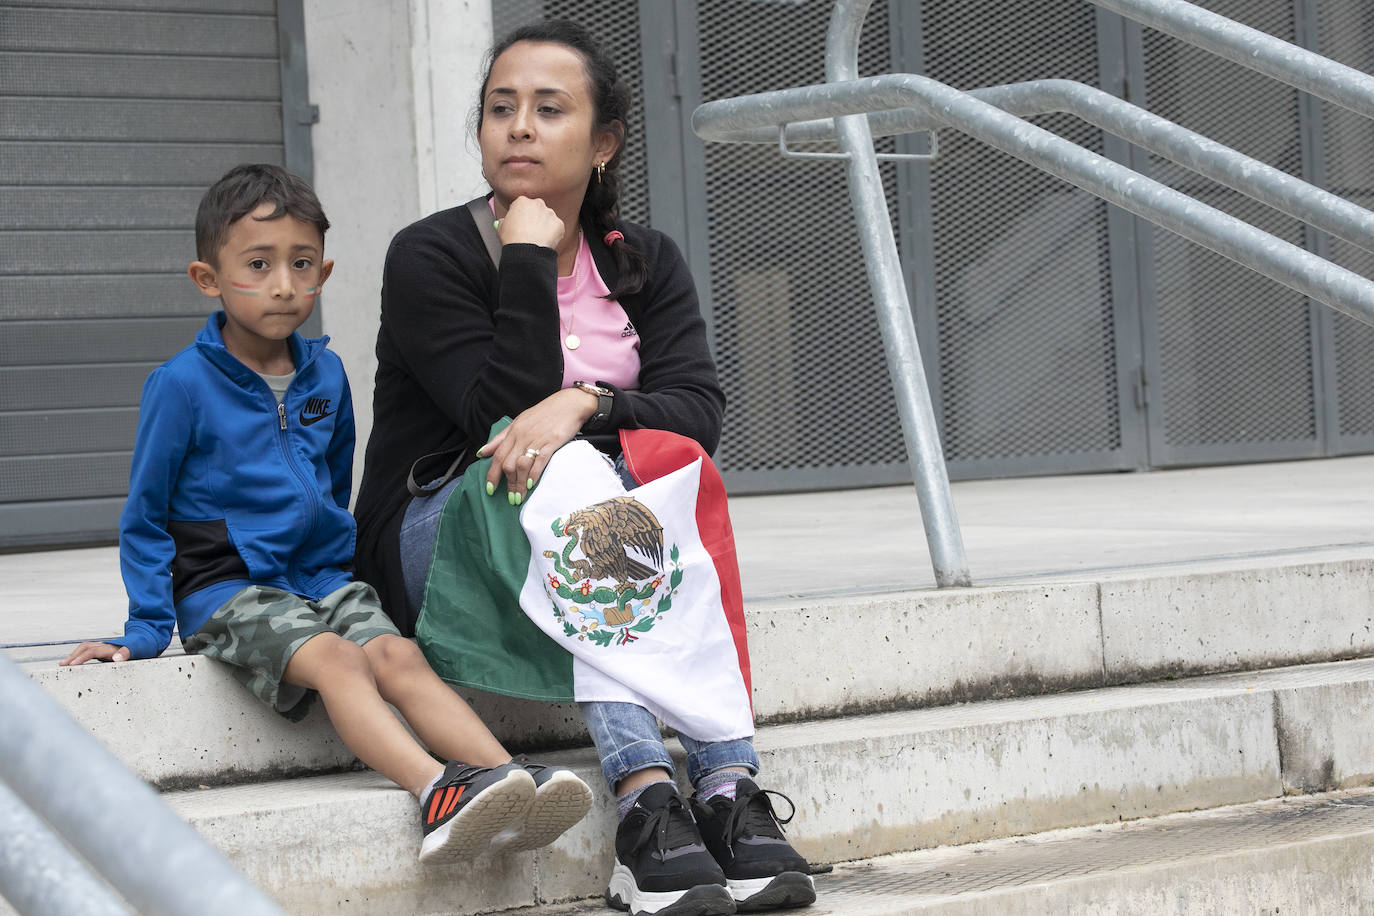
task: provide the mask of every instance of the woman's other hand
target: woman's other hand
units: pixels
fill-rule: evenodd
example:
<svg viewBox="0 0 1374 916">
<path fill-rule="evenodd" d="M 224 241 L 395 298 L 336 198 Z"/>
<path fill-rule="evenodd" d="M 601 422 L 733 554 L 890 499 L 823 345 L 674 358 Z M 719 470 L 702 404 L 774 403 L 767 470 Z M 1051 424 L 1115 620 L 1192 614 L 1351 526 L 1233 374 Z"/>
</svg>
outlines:
<svg viewBox="0 0 1374 916">
<path fill-rule="evenodd" d="M 504 217 L 499 221 L 498 232 L 502 244 L 521 243 L 533 244 L 557 250 L 565 231 L 564 223 L 552 209 L 539 199 L 521 196 L 512 201 Z"/>
<path fill-rule="evenodd" d="M 502 477 L 506 479 L 508 497 L 514 506 L 522 503 L 529 488 L 537 482 L 553 453 L 574 437 L 599 406 L 597 396 L 575 388 L 569 388 L 558 391 L 522 412 L 504 429 L 477 451 L 478 457 L 493 457 L 487 476 L 487 493 L 493 494 Z"/>
</svg>

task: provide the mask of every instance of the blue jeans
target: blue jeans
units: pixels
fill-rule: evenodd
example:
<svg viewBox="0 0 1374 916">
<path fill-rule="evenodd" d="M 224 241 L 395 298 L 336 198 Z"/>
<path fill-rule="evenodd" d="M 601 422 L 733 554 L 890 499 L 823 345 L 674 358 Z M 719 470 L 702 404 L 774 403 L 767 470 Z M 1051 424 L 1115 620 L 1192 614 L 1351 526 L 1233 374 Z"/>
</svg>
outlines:
<svg viewBox="0 0 1374 916">
<path fill-rule="evenodd" d="M 604 776 L 613 793 L 621 779 L 633 772 L 654 767 L 663 767 L 671 775 L 676 771 L 661 736 L 655 717 L 643 707 L 632 703 L 603 701 L 579 703 L 579 708 L 599 755 Z M 686 752 L 688 781 L 694 785 L 706 774 L 728 767 L 743 767 L 755 775 L 761 766 L 751 738 L 712 742 L 699 741 L 680 732 L 678 737 Z"/>
<path fill-rule="evenodd" d="M 655 717 L 640 705 L 622 702 L 590 702 L 577 704 L 599 755 L 604 776 L 613 793 L 618 782 L 631 772 L 661 766 L 673 775 L 675 768 L 661 736 Z M 435 545 L 442 508 L 462 476 L 448 482 L 431 496 L 412 499 L 405 512 L 399 535 L 400 553 L 411 622 L 418 617 Z M 683 734 L 678 735 L 687 755 L 688 780 L 694 785 L 707 773 L 738 765 L 756 774 L 760 765 L 751 738 L 714 742 L 702 742 Z M 616 468 L 627 488 L 637 485 L 629 475 L 622 459 L 616 459 Z"/>
<path fill-rule="evenodd" d="M 408 606 L 407 610 L 412 627 L 418 616 L 423 600 L 429 569 L 435 546 L 441 511 L 448 498 L 463 478 L 459 474 L 429 496 L 412 498 L 405 511 L 399 533 L 399 549 L 404 579 L 404 589 Z"/>
</svg>

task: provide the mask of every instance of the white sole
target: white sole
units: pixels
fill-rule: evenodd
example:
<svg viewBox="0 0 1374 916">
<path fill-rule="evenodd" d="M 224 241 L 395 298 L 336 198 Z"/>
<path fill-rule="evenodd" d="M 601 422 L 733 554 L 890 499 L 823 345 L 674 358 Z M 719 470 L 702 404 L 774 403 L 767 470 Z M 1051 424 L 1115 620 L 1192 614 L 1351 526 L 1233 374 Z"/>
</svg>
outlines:
<svg viewBox="0 0 1374 916">
<path fill-rule="evenodd" d="M 703 885 L 682 891 L 664 892 L 648 892 L 639 890 L 630 868 L 616 861 L 608 886 L 607 901 L 613 907 L 629 910 L 632 916 L 662 913 L 667 916 L 721 916 L 735 912 L 735 904 L 728 889 L 719 885 Z"/>
<path fill-rule="evenodd" d="M 447 822 L 423 838 L 419 859 L 425 864 L 457 861 L 474 858 L 488 848 L 493 837 L 512 824 L 521 822 L 535 795 L 534 781 L 524 770 L 512 770 L 505 777 L 481 791 Z"/>
<path fill-rule="evenodd" d="M 493 848 L 501 852 L 519 852 L 547 846 L 586 816 L 592 806 L 592 791 L 583 781 L 570 771 L 558 771 L 546 782 L 536 790 L 533 801 L 526 813 L 523 824 L 505 828 L 492 841 Z"/>
</svg>

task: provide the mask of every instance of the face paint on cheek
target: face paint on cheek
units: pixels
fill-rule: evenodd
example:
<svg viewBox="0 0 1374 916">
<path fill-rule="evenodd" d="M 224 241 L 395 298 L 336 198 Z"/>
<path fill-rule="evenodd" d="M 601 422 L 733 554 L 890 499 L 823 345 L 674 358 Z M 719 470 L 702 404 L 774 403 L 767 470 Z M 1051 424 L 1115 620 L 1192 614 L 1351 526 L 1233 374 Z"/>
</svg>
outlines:
<svg viewBox="0 0 1374 916">
<path fill-rule="evenodd" d="M 316 286 L 308 288 L 304 291 L 303 298 L 308 300 L 313 299 L 316 297 L 319 287 Z"/>
<path fill-rule="evenodd" d="M 259 296 L 259 293 L 254 286 L 231 281 L 229 285 L 237 292 L 244 296 L 253 297 Z"/>
</svg>

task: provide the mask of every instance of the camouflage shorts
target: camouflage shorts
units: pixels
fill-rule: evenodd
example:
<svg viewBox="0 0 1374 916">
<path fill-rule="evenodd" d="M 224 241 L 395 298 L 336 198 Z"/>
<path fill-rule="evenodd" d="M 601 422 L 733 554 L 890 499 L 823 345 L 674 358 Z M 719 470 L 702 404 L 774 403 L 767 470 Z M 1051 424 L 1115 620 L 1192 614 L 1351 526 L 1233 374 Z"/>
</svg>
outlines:
<svg viewBox="0 0 1374 916">
<path fill-rule="evenodd" d="M 299 721 L 309 710 L 314 693 L 299 686 L 283 683 L 282 676 L 293 654 L 310 638 L 329 631 L 359 645 L 384 634 L 401 635 L 382 610 L 376 592 L 367 583 L 353 582 L 317 600 L 312 601 L 276 588 L 252 585 L 236 593 L 193 634 L 182 641 L 185 650 L 228 663 L 235 676 L 259 698 L 292 721 Z"/>
</svg>

